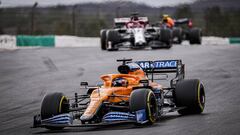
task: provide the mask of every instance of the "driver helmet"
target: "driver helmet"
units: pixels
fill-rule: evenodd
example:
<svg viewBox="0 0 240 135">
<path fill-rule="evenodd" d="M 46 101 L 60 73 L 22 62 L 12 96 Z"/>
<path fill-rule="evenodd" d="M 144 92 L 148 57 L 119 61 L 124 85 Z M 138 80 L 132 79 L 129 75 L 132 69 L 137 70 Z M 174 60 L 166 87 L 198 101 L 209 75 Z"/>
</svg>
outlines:
<svg viewBox="0 0 240 135">
<path fill-rule="evenodd" d="M 133 13 L 131 19 L 133 21 L 138 21 L 139 20 L 138 15 L 138 13 Z"/>
<path fill-rule="evenodd" d="M 123 78 L 115 78 L 112 83 L 112 86 L 115 87 L 127 87 L 128 83 L 127 79 Z"/>
<path fill-rule="evenodd" d="M 167 22 L 167 20 L 169 17 L 169 15 L 165 14 L 161 17 L 163 18 L 163 22 Z"/>
</svg>

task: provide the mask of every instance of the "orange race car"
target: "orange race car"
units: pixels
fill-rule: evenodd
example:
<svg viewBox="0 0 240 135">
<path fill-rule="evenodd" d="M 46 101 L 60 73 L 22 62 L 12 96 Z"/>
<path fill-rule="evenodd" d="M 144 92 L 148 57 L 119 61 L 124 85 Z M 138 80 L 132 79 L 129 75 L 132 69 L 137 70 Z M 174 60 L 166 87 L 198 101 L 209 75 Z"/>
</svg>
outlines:
<svg viewBox="0 0 240 135">
<path fill-rule="evenodd" d="M 60 93 L 55 93 L 47 94 L 43 99 L 41 107 L 41 114 L 34 116 L 33 127 L 42 127 L 50 129 L 62 129 L 65 127 L 74 127 L 93 126 L 113 124 L 127 122 L 138 124 L 152 124 L 160 117 L 169 112 L 178 111 L 178 113 L 183 115 L 190 114 L 199 114 L 204 110 L 205 98 L 204 85 L 197 79 L 192 79 L 184 80 L 184 65 L 181 60 L 168 60 L 146 61 L 139 61 L 133 62 L 129 59 L 116 60 L 123 63 L 118 68 L 119 73 L 102 75 L 101 78 L 103 82 L 94 87 L 89 87 L 87 82 L 81 82 L 81 87 L 87 90 L 87 95 L 78 95 L 77 93 L 72 97 L 67 97 Z M 165 79 L 170 81 L 169 87 L 165 87 L 157 82 L 163 83 Z M 173 79 L 169 79 L 171 75 Z"/>
</svg>

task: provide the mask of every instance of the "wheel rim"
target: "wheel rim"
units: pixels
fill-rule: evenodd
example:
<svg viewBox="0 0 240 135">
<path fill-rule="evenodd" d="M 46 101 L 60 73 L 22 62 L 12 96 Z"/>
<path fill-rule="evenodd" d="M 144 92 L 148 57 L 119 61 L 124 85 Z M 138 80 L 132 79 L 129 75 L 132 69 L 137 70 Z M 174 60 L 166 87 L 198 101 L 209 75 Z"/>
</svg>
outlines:
<svg viewBox="0 0 240 135">
<path fill-rule="evenodd" d="M 66 113 L 68 110 L 68 101 L 66 97 L 64 96 L 63 95 L 60 101 L 59 108 L 58 112 L 61 113 Z"/>
<path fill-rule="evenodd" d="M 204 88 L 202 84 L 199 84 L 198 93 L 198 101 L 201 111 L 203 111 L 205 104 L 205 95 Z"/>
<path fill-rule="evenodd" d="M 156 119 L 157 109 L 156 101 L 154 96 L 151 91 L 148 96 L 148 107 L 149 105 L 148 109 L 149 115 L 149 119 L 152 123 L 155 122 Z"/>
</svg>

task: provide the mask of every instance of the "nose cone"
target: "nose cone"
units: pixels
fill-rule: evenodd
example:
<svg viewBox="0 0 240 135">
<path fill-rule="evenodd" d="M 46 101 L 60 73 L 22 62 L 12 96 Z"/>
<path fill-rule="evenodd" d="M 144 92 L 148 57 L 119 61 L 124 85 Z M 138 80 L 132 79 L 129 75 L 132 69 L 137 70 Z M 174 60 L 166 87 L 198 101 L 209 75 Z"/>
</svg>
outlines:
<svg viewBox="0 0 240 135">
<path fill-rule="evenodd" d="M 137 47 L 138 46 L 145 46 L 146 44 L 146 42 L 138 41 L 140 42 L 135 43 Z"/>
<path fill-rule="evenodd" d="M 80 118 L 81 121 L 87 121 L 91 119 L 93 117 L 91 116 L 86 116 L 82 115 Z"/>
<path fill-rule="evenodd" d="M 90 103 L 87 108 L 83 114 L 80 118 L 81 121 L 88 121 L 92 119 L 97 112 L 97 111 L 100 107 L 102 102 L 101 97 L 99 101 L 99 99 L 92 98 L 91 102 Z"/>
<path fill-rule="evenodd" d="M 135 46 L 142 46 L 146 45 L 145 34 L 144 33 L 144 29 L 140 28 L 136 29 L 134 34 Z"/>
</svg>

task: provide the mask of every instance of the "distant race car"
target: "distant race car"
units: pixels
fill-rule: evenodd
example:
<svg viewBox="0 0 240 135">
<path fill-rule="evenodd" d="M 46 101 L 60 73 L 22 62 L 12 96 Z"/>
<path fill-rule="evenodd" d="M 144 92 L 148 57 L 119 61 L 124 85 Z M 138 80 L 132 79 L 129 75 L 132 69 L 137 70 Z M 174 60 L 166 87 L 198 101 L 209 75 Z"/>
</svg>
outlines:
<svg viewBox="0 0 240 135">
<path fill-rule="evenodd" d="M 124 48 L 141 49 L 147 47 L 151 47 L 152 49 L 163 48 L 171 48 L 172 46 L 172 35 L 170 30 L 168 29 L 161 29 L 158 27 L 149 26 L 149 22 L 147 17 L 138 17 L 138 19 L 133 21 L 130 17 L 128 18 L 116 18 L 114 19 L 115 27 L 112 29 L 104 29 L 100 31 L 101 45 L 101 49 L 110 51 L 113 50 L 117 50 L 120 48 Z"/>
<path fill-rule="evenodd" d="M 191 19 L 186 18 L 183 18 L 175 20 L 175 25 L 173 29 L 173 42 L 176 44 L 181 44 L 183 40 L 188 40 L 190 44 L 201 44 L 202 40 L 202 30 L 200 28 L 194 27 L 193 28 L 193 24 L 191 20 Z"/>
<path fill-rule="evenodd" d="M 65 127 L 82 127 L 107 125 L 119 123 L 133 123 L 139 125 L 152 124 L 160 117 L 170 112 L 176 111 L 180 114 L 184 115 L 191 114 L 199 114 L 203 112 L 205 104 L 205 96 L 203 84 L 197 79 L 184 79 L 184 65 L 181 60 L 168 60 L 146 61 L 137 61 L 133 62 L 129 59 L 116 60 L 123 63 L 118 68 L 119 73 L 102 75 L 101 77 L 103 84 L 99 83 L 96 87 L 89 87 L 87 82 L 82 82 L 80 86 L 87 90 L 86 95 L 80 95 L 75 93 L 73 97 L 68 97 L 61 93 L 54 93 L 48 94 L 43 98 L 41 108 L 41 114 L 34 116 L 34 120 L 33 127 L 41 127 L 54 130 L 58 129 L 62 129 Z M 168 87 L 165 87 L 161 84 L 157 83 L 160 79 L 160 83 L 164 79 L 169 79 L 169 75 L 173 76 Z"/>
</svg>

